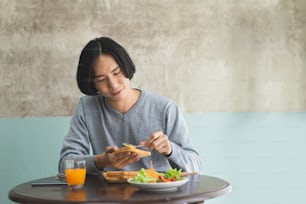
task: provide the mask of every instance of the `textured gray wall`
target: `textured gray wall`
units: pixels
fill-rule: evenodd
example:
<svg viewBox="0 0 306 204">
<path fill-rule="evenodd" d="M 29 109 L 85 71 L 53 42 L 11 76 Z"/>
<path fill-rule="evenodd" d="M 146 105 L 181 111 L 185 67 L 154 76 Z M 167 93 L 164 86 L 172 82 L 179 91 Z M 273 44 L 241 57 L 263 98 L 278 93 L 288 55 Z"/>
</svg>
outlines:
<svg viewBox="0 0 306 204">
<path fill-rule="evenodd" d="M 306 111 L 306 0 L 169 0 L 165 1 L 155 0 L 82 0 L 49 0 L 0 0 L 0 117 L 59 116 L 71 115 L 80 96 L 75 80 L 76 67 L 81 49 L 90 39 L 101 36 L 110 36 L 125 46 L 134 60 L 138 69 L 133 82 L 134 86 L 165 95 L 176 100 L 182 109 L 187 112 L 228 111 Z"/>
</svg>

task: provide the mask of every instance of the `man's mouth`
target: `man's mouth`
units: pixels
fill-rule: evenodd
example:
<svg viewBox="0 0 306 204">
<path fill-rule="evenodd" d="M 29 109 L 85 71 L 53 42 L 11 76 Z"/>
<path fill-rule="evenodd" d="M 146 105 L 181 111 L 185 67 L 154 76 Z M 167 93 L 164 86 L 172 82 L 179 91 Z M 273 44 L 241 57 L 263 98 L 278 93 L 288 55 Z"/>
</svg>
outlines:
<svg viewBox="0 0 306 204">
<path fill-rule="evenodd" d="M 121 90 L 119 90 L 114 92 L 113 91 L 112 95 L 115 96 L 119 95 L 121 92 Z"/>
</svg>

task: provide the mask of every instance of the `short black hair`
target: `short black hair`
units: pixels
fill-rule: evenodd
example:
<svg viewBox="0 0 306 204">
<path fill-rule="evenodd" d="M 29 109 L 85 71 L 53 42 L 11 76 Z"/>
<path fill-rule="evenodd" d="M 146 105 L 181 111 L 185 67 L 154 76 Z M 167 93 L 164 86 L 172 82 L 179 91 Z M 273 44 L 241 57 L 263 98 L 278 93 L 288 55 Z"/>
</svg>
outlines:
<svg viewBox="0 0 306 204">
<path fill-rule="evenodd" d="M 119 66 L 126 78 L 132 79 L 133 76 L 136 70 L 135 66 L 127 51 L 119 44 L 112 39 L 107 37 L 101 37 L 92 40 L 88 42 L 88 43 L 83 49 L 80 55 L 79 62 L 77 70 L 77 83 L 79 88 L 81 92 L 87 95 L 97 95 L 97 90 L 94 84 L 94 78 L 93 65 L 96 60 L 100 55 L 105 54 L 112 56 Z"/>
</svg>

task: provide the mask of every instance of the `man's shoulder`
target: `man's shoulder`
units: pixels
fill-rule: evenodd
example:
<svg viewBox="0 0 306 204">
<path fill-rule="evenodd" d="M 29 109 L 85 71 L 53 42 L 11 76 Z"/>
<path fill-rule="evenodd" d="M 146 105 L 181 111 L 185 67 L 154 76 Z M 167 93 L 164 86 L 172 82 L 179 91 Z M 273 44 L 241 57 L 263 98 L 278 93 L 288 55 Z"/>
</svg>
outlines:
<svg viewBox="0 0 306 204">
<path fill-rule="evenodd" d="M 172 100 L 169 97 L 159 94 L 148 91 L 143 91 L 144 97 L 150 100 L 152 100 L 156 102 L 160 101 L 161 102 L 168 102 Z"/>
<path fill-rule="evenodd" d="M 99 95 L 91 95 L 93 96 L 88 95 L 84 95 L 80 97 L 80 103 L 86 105 L 95 105 L 100 104 L 100 100 L 101 101 L 103 97 Z"/>
<path fill-rule="evenodd" d="M 160 94 L 155 93 L 148 91 L 143 91 L 143 96 L 144 94 L 145 101 L 150 103 L 164 106 L 167 105 L 165 106 L 172 105 L 176 105 L 175 101 L 168 97 Z"/>
</svg>

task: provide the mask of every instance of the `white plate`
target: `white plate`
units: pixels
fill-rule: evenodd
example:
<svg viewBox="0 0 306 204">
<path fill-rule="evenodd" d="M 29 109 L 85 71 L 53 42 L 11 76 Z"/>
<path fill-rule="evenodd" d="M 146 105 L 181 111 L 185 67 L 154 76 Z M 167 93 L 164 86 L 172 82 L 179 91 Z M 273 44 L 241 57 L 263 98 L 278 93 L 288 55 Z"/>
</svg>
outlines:
<svg viewBox="0 0 306 204">
<path fill-rule="evenodd" d="M 128 178 L 128 183 L 129 183 L 138 188 L 145 191 L 150 191 L 163 192 L 176 191 L 177 189 L 177 187 L 181 186 L 187 183 L 189 179 L 187 178 L 182 179 L 184 180 L 170 182 L 152 183 L 142 183 L 130 181 L 133 179 L 131 177 L 129 180 Z"/>
</svg>

